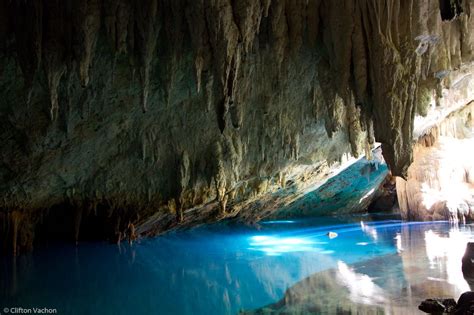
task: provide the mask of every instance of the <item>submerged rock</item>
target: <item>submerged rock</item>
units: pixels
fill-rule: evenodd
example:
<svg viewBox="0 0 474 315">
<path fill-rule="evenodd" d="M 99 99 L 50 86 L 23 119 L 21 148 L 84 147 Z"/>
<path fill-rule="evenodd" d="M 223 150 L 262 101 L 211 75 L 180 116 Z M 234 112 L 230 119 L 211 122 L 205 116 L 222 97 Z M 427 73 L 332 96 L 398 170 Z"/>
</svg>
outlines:
<svg viewBox="0 0 474 315">
<path fill-rule="evenodd" d="M 423 311 L 423 312 L 431 314 L 436 314 L 451 313 L 455 310 L 456 304 L 455 300 L 450 298 L 451 299 L 427 299 L 420 304 L 419 306 L 419 310 Z"/>
<path fill-rule="evenodd" d="M 456 308 L 454 313 L 458 315 L 469 314 L 469 315 L 474 314 L 474 292 L 470 291 L 472 292 L 466 292 L 462 294 L 458 300 Z"/>
<path fill-rule="evenodd" d="M 464 277 L 467 281 L 471 283 L 474 282 L 474 244 L 473 242 L 469 242 L 466 246 L 465 254 L 464 255 L 462 259 L 462 272 Z"/>
<path fill-rule="evenodd" d="M 427 299 L 422 302 L 419 306 L 420 310 L 426 313 L 433 314 L 447 314 L 466 315 L 470 315 L 474 314 L 474 292 L 470 291 L 468 292 L 464 292 L 459 298 L 457 302 L 452 298 L 446 299 Z"/>
</svg>

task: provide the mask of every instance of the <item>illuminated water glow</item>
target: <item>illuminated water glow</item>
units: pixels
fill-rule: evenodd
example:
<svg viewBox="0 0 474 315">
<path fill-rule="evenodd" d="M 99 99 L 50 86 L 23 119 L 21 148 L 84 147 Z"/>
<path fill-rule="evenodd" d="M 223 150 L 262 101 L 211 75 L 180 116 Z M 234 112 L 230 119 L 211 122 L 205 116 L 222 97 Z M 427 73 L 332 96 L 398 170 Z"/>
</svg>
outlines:
<svg viewBox="0 0 474 315">
<path fill-rule="evenodd" d="M 249 249 L 253 250 L 262 251 L 269 255 L 278 255 L 284 253 L 292 252 L 317 251 L 321 249 L 314 245 L 318 245 L 327 244 L 327 242 L 317 241 L 309 239 L 293 237 L 262 236 L 252 236 L 250 239 L 250 245 Z"/>
<path fill-rule="evenodd" d="M 348 290 L 350 299 L 359 303 L 387 303 L 400 298 L 401 288 L 436 287 L 447 295 L 455 297 L 467 288 L 459 268 L 459 257 L 463 255 L 465 243 L 473 238 L 474 233 L 468 225 L 457 228 L 445 222 L 406 224 L 396 220 L 375 222 L 321 218 L 314 220 L 297 221 L 291 224 L 283 223 L 263 224 L 256 228 L 242 227 L 210 226 L 169 234 L 155 239 L 138 242 L 132 247 L 125 244 L 120 246 L 98 243 L 81 244 L 77 247 L 57 245 L 35 250 L 30 256 L 17 258 L 18 265 L 12 269 L 11 259 L 0 259 L 0 295 L 4 304 L 34 306 L 41 302 L 56 308 L 66 314 L 95 313 L 99 308 L 101 314 L 236 314 L 241 310 L 255 309 L 279 301 L 287 290 L 302 280 L 324 271 L 336 270 L 338 282 Z M 409 301 L 403 304 L 409 312 L 417 307 Z M 327 235 L 328 231 L 335 231 L 339 237 L 330 240 Z M 411 297 L 415 304 L 417 298 Z"/>
<path fill-rule="evenodd" d="M 274 220 L 270 221 L 265 221 L 259 223 L 261 224 L 290 224 L 295 223 L 298 221 L 290 220 Z"/>
</svg>

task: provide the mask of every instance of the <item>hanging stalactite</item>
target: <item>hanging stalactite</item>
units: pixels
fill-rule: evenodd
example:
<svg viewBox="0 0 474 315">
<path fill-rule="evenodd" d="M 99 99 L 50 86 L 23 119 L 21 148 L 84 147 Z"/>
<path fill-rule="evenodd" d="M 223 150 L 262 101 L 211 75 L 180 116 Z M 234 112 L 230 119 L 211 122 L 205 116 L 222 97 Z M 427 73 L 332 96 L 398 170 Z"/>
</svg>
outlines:
<svg viewBox="0 0 474 315">
<path fill-rule="evenodd" d="M 127 230 L 159 232 L 176 226 L 176 217 L 180 226 L 208 218 L 217 210 L 222 214 L 260 217 L 255 207 L 259 200 L 273 210 L 285 197 L 276 189 L 293 189 L 296 193 L 311 181 L 315 184 L 351 155 L 357 157 L 364 154 L 369 158 L 375 141 L 382 143 L 383 153 L 393 175 L 404 176 L 412 158 L 413 125 L 415 114 L 427 113 L 433 95 L 436 103 L 441 104 L 444 88 L 459 89 L 461 99 L 468 91 L 460 77 L 470 75 L 474 46 L 473 1 L 461 1 L 452 13 L 440 1 L 356 0 L 156 0 L 18 1 L 0 0 L 0 131 L 2 155 L 0 166 L 0 208 L 42 213 L 52 206 L 68 202 L 95 209 L 99 217 L 104 208 L 130 207 L 143 214 L 140 221 L 131 220 L 120 212 L 121 221 L 109 217 L 115 239 L 124 239 Z M 82 237 L 81 224 L 73 225 L 75 239 Z M 71 186 L 77 192 L 68 200 L 65 196 Z"/>
</svg>

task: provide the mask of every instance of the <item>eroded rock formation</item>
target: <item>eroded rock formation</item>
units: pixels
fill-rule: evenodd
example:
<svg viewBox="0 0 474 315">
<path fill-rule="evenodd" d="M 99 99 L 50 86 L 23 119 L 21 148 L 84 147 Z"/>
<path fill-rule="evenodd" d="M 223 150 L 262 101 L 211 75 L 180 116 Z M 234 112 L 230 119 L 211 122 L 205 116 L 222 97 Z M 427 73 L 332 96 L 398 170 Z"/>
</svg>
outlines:
<svg viewBox="0 0 474 315">
<path fill-rule="evenodd" d="M 277 191 L 291 191 L 320 180 L 349 153 L 356 156 L 369 151 L 375 140 L 382 143 L 383 154 L 394 175 L 404 175 L 412 157 L 413 122 L 416 112 L 424 112 L 424 95 L 444 84 L 443 75 L 473 60 L 473 1 L 356 0 L 174 0 L 7 1 L 1 0 L 0 5 L 0 207 L 0 231 L 3 247 L 13 251 L 30 247 L 34 234 L 55 233 L 75 238 L 99 237 L 121 240 L 132 223 L 140 234 L 156 234 L 173 226 L 238 215 L 252 209 L 278 204 Z"/>
<path fill-rule="evenodd" d="M 311 187 L 306 191 L 302 189 L 293 192 L 287 196 L 281 196 L 278 198 L 284 201 L 278 209 L 272 209 L 272 214 L 268 215 L 268 219 L 300 218 L 304 218 L 338 214 L 356 213 L 357 212 L 366 211 L 374 200 L 378 200 L 382 193 L 382 184 L 389 178 L 387 166 L 383 160 L 380 148 L 377 148 L 372 154 L 372 160 L 362 158 L 356 162 L 348 161 L 349 167 L 342 166 L 343 169 L 334 171 L 334 173 L 329 175 L 329 179 L 320 186 Z M 389 212 L 393 207 L 384 207 L 378 211 Z M 251 212 L 248 213 L 252 216 Z"/>
<path fill-rule="evenodd" d="M 463 66 L 457 73 L 448 75 L 444 78 L 452 82 L 450 89 L 442 89 L 438 93 L 444 97 L 438 100 L 435 93 L 431 98 L 431 104 L 425 117 L 417 117 L 417 127 L 415 131 L 414 162 L 409 166 L 407 180 L 397 178 L 397 193 L 402 215 L 405 219 L 416 220 L 450 220 L 463 222 L 474 218 L 474 162 L 472 149 L 474 144 L 474 123 L 472 119 L 474 112 L 474 80 L 472 66 Z"/>
<path fill-rule="evenodd" d="M 472 154 L 472 149 L 474 145 L 474 126 L 472 118 L 474 114 L 474 101 L 468 105 L 452 113 L 441 122 L 435 125 L 420 137 L 414 148 L 414 161 L 409 168 L 407 181 L 397 177 L 397 191 L 402 217 L 412 220 L 449 220 L 465 222 L 474 218 L 474 160 Z"/>
</svg>

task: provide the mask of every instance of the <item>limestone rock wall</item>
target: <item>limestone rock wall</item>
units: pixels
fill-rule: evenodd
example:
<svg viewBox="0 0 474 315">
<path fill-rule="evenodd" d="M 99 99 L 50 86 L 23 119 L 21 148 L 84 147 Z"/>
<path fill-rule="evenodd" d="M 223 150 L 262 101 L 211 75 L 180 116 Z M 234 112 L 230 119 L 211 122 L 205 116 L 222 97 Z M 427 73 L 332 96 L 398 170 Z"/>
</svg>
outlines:
<svg viewBox="0 0 474 315">
<path fill-rule="evenodd" d="M 455 70 L 473 59 L 473 1 L 456 1 L 456 6 L 439 6 L 448 1 L 388 0 L 172 0 L 65 0 L 0 0 L 0 231 L 3 246 L 14 250 L 30 247 L 34 236 L 53 232 L 73 238 L 98 237 L 118 240 L 138 234 L 155 234 L 180 224 L 189 224 L 244 214 L 249 208 L 266 210 L 278 206 L 278 190 L 289 192 L 327 177 L 330 169 L 350 153 L 356 156 L 368 151 L 375 140 L 382 143 L 383 155 L 394 175 L 404 175 L 412 157 L 411 145 L 415 112 L 424 110 L 420 104 L 425 94 L 440 87 L 443 71 Z"/>
<path fill-rule="evenodd" d="M 364 157 L 355 162 L 351 161 L 342 169 L 336 171 L 330 175 L 328 180 L 321 185 L 311 187 L 307 191 L 301 190 L 293 192 L 290 199 L 268 216 L 268 219 L 275 220 L 289 218 L 293 219 L 300 218 L 308 218 L 320 216 L 328 216 L 336 214 L 343 214 L 367 211 L 372 202 L 381 196 L 383 182 L 388 179 L 388 168 L 382 157 L 380 148 L 376 148 L 372 153 L 372 159 L 368 160 Z M 391 210 L 390 206 L 378 210 L 387 212 Z"/>
<path fill-rule="evenodd" d="M 403 218 L 411 220 L 449 220 L 465 222 L 474 219 L 474 161 L 473 157 L 474 137 L 474 124 L 472 118 L 474 114 L 474 101 L 468 105 L 452 113 L 440 123 L 434 126 L 422 136 L 414 147 L 414 161 L 409 168 L 407 181 L 397 177 L 397 193 L 401 211 Z"/>
</svg>

